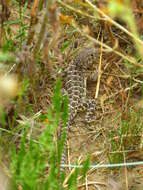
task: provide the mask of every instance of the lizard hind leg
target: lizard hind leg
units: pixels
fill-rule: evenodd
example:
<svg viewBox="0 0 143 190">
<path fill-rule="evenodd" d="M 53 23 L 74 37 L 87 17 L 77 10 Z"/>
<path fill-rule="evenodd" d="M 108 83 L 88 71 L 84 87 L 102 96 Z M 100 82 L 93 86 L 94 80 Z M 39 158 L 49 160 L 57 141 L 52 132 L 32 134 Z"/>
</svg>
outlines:
<svg viewBox="0 0 143 190">
<path fill-rule="evenodd" d="M 95 117 L 94 113 L 96 109 L 96 100 L 94 99 L 89 99 L 85 98 L 83 99 L 82 99 L 80 107 L 80 111 L 82 108 L 82 110 L 86 110 L 85 121 L 85 122 L 89 123 L 95 121 L 96 119 L 96 115 Z"/>
</svg>

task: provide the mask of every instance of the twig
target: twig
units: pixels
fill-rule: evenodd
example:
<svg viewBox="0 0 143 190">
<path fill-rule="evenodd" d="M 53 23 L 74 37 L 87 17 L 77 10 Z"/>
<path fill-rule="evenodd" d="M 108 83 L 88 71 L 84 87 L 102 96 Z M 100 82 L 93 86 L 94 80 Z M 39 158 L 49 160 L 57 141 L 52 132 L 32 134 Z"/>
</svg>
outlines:
<svg viewBox="0 0 143 190">
<path fill-rule="evenodd" d="M 79 14 L 90 18 L 95 19 L 95 17 L 95 16 L 90 15 L 78 9 L 76 9 L 73 7 L 67 4 L 60 0 L 57 0 L 58 3 L 72 11 L 73 11 Z M 97 19 L 99 20 L 101 18 L 98 18 L 100 17 L 96 18 Z M 103 20 L 102 17 L 101 20 Z"/>
<path fill-rule="evenodd" d="M 105 183 L 101 182 L 96 182 L 92 181 L 94 182 L 90 181 L 87 183 L 88 186 L 93 185 L 100 185 L 107 186 Z M 83 184 L 82 184 L 78 186 L 79 188 L 85 186 L 87 184 L 85 183 Z"/>
<path fill-rule="evenodd" d="M 119 56 L 131 63 L 135 66 L 138 67 L 143 68 L 143 65 L 140 64 L 136 62 L 135 58 L 127 56 L 116 50 L 115 50 L 111 47 L 97 40 L 86 33 L 78 27 L 77 26 L 74 22 L 72 25 L 81 35 L 86 37 L 93 42 L 101 46 L 102 44 L 102 47 L 106 48 L 109 52 L 113 52 L 117 54 Z"/>
<path fill-rule="evenodd" d="M 70 173 L 65 179 L 63 183 L 63 187 L 67 187 L 67 183 L 70 177 L 75 171 L 76 168 L 74 166 Z M 78 162 L 79 166 L 82 162 L 81 157 L 79 157 Z M 69 166 L 71 165 L 70 163 Z M 70 166 L 69 168 L 71 168 Z M 62 168 L 62 165 L 61 166 Z"/>
<path fill-rule="evenodd" d="M 125 28 L 116 22 L 103 12 L 101 9 L 97 8 L 97 6 L 92 4 L 89 0 L 85 0 L 86 3 L 93 9 L 100 14 L 108 21 L 112 24 L 119 28 L 119 29 L 123 31 L 128 35 L 134 39 L 134 40 L 138 42 L 142 45 L 143 45 L 143 41 L 138 38 L 133 34 L 130 32 Z"/>
<path fill-rule="evenodd" d="M 122 89 L 115 93 L 105 98 L 104 100 L 110 99 L 117 95 L 118 94 L 124 91 L 125 92 L 130 90 L 138 86 L 138 83 L 133 84 L 131 87 L 129 87 L 125 88 L 127 89 Z"/>
<path fill-rule="evenodd" d="M 10 69 L 6 72 L 2 78 L 2 79 L 6 78 L 15 67 L 16 65 L 16 63 L 14 63 Z"/>
<path fill-rule="evenodd" d="M 34 25 L 36 25 L 37 19 L 37 10 L 36 12 L 38 5 L 38 0 L 34 0 L 32 7 L 31 14 L 30 24 L 29 29 L 27 40 L 27 45 L 31 45 L 32 41 L 34 37 L 35 32 Z"/>
<path fill-rule="evenodd" d="M 95 98 L 99 97 L 98 96 L 100 83 L 102 73 L 101 69 L 102 61 L 102 48 L 103 40 L 103 36 L 102 34 L 101 44 L 101 48 L 99 49 L 101 49 L 100 53 L 101 51 L 100 55 L 100 59 L 98 69 L 98 78 L 97 82 L 96 91 Z"/>
<path fill-rule="evenodd" d="M 143 66 L 142 65 L 137 63 L 135 59 L 132 57 L 127 56 L 105 44 L 100 42 L 89 35 L 87 34 L 82 30 L 78 27 L 77 26 L 75 23 L 72 23 L 72 26 L 83 36 L 87 37 L 88 39 L 101 46 L 101 45 L 109 51 L 112 52 L 112 51 L 118 55 L 119 56 L 128 61 L 134 65 L 138 67 L 143 68 Z M 113 20 L 103 12 L 90 2 L 87 0 L 86 1 L 90 6 L 91 7 L 97 12 L 99 13 L 107 20 L 111 23 L 118 27 L 119 28 L 127 34 L 133 38 L 141 44 L 143 45 L 143 42 L 138 38 L 137 38 L 130 32 L 119 24 Z M 73 11 L 80 13 L 78 12 L 82 13 L 80 12 L 82 11 L 76 10 L 72 7 L 64 3 L 60 0 L 57 0 L 58 2 L 64 6 L 65 6 Z M 97 19 L 95 16 L 91 16 L 92 17 L 92 18 Z M 84 16 L 90 16 L 89 14 Z"/>
<path fill-rule="evenodd" d="M 126 189 L 129 190 L 128 182 L 127 169 L 126 164 L 124 168 L 126 182 Z M 125 154 L 123 151 L 124 163 L 126 163 L 126 159 Z"/>
</svg>

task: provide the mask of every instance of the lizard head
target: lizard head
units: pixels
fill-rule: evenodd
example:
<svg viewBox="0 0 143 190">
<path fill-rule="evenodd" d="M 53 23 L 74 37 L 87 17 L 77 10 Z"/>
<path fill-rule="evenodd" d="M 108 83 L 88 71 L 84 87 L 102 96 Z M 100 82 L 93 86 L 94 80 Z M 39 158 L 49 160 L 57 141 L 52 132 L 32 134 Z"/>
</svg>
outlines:
<svg viewBox="0 0 143 190">
<path fill-rule="evenodd" d="M 98 57 L 99 59 L 99 53 L 97 49 L 93 48 L 87 48 L 83 49 L 83 50 L 79 52 L 78 56 L 76 57 L 74 61 L 75 61 L 77 66 L 78 66 L 78 68 L 84 71 L 92 71 L 94 69 L 96 62 L 100 61 L 99 60 Z"/>
</svg>

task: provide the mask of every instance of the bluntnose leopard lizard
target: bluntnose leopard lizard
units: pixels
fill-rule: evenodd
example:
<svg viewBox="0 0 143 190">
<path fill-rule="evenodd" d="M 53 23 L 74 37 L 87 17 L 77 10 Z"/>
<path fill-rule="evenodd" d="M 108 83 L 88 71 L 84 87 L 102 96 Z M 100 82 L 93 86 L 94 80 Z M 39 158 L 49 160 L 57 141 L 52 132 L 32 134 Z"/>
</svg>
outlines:
<svg viewBox="0 0 143 190">
<path fill-rule="evenodd" d="M 65 86 L 64 88 L 67 94 L 68 98 L 69 106 L 68 104 L 69 109 L 68 114 L 68 119 L 65 131 L 66 135 L 66 139 L 64 144 L 64 148 L 61 159 L 61 165 L 60 174 L 62 173 L 63 169 L 63 165 L 65 164 L 66 156 L 66 141 L 68 137 L 69 129 L 71 126 L 75 117 L 76 116 L 79 109 L 84 108 L 82 109 L 87 109 L 87 112 L 85 120 L 88 122 L 95 109 L 96 104 L 95 99 L 87 99 L 86 94 L 86 81 L 89 76 L 90 76 L 94 69 L 94 67 L 99 60 L 99 50 L 96 50 L 98 49 L 91 47 L 93 48 L 85 48 L 82 50 L 80 52 L 71 63 L 67 69 L 66 72 Z"/>
</svg>

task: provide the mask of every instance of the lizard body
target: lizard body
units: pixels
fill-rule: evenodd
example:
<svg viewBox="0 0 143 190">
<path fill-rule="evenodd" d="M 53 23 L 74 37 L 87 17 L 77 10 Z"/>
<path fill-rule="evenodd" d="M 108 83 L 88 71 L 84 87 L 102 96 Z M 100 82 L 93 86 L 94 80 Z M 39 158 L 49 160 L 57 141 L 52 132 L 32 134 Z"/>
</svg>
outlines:
<svg viewBox="0 0 143 190">
<path fill-rule="evenodd" d="M 86 99 L 86 82 L 87 78 L 91 75 L 91 71 L 93 71 L 95 63 L 99 54 L 95 48 L 86 48 L 82 50 L 81 50 L 69 66 L 66 71 L 66 76 L 64 90 L 65 88 L 68 98 L 68 103 L 69 101 L 68 108 L 69 108 L 67 125 L 65 131 L 66 135 L 66 139 L 64 145 L 63 152 L 61 158 L 61 165 L 60 174 L 63 170 L 62 166 L 64 165 L 66 158 L 66 143 L 68 136 L 69 130 L 72 124 L 74 119 L 76 116 L 78 111 L 81 107 L 89 110 L 89 114 L 87 114 L 87 116 L 86 120 L 88 120 L 91 113 L 95 108 L 95 100 L 89 101 L 91 100 Z"/>
</svg>

